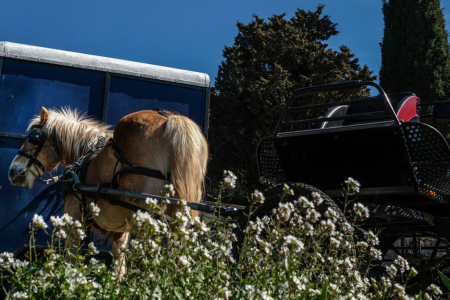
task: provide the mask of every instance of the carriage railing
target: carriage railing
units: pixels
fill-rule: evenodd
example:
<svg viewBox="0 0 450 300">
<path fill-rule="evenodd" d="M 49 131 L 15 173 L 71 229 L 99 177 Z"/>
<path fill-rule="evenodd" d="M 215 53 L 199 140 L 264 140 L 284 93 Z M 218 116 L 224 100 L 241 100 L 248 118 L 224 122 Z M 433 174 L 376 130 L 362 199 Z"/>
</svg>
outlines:
<svg viewBox="0 0 450 300">
<path fill-rule="evenodd" d="M 380 111 L 364 113 L 359 113 L 335 117 L 311 118 L 300 120 L 286 120 L 289 114 L 296 112 L 330 107 L 334 106 L 349 105 L 365 102 L 373 102 L 376 98 L 364 98 L 346 101 L 341 101 L 310 105 L 296 106 L 290 106 L 297 99 L 304 96 L 323 92 L 327 92 L 359 88 L 363 86 L 374 86 L 378 91 L 387 108 L 387 116 L 390 116 L 396 125 L 400 124 L 394 109 L 389 98 L 382 88 L 377 84 L 372 82 L 356 80 L 357 81 L 349 81 L 340 83 L 330 84 L 308 87 L 294 91 L 293 96 L 287 101 L 274 133 L 274 137 L 279 134 L 281 129 L 294 125 L 322 123 L 322 122 L 333 121 L 356 119 L 377 117 L 386 115 L 386 111 Z"/>
</svg>

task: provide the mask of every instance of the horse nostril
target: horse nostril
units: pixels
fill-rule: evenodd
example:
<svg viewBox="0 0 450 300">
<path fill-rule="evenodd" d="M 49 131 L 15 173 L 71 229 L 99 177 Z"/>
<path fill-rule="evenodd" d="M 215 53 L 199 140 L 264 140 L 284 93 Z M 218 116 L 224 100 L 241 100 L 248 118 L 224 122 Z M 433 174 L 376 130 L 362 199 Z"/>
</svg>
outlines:
<svg viewBox="0 0 450 300">
<path fill-rule="evenodd" d="M 17 170 L 13 169 L 10 169 L 9 174 L 9 178 L 11 179 L 15 177 L 16 177 L 17 173 L 18 173 Z"/>
</svg>

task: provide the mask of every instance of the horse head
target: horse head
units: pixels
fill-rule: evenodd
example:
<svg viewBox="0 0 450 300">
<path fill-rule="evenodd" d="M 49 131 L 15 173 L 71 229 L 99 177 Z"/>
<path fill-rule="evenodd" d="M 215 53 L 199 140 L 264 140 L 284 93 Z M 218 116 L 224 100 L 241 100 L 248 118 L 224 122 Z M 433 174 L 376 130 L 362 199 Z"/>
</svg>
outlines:
<svg viewBox="0 0 450 300">
<path fill-rule="evenodd" d="M 60 149 L 57 140 L 56 133 L 54 128 L 50 129 L 46 126 L 49 116 L 49 112 L 46 108 L 42 107 L 39 118 L 32 120 L 28 128 L 29 133 L 23 142 L 21 147 L 12 162 L 9 169 L 8 177 L 11 183 L 16 186 L 28 186 L 31 188 L 35 180 L 43 175 L 43 174 L 52 170 L 60 163 Z"/>
</svg>

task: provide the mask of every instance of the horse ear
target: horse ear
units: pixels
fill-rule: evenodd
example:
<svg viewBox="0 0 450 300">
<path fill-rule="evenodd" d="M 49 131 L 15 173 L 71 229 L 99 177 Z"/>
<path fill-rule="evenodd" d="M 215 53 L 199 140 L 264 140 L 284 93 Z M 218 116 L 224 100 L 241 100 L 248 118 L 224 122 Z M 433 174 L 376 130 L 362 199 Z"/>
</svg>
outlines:
<svg viewBox="0 0 450 300">
<path fill-rule="evenodd" d="M 42 107 L 40 114 L 40 121 L 41 125 L 45 125 L 47 121 L 49 114 L 48 110 L 44 107 Z"/>
</svg>

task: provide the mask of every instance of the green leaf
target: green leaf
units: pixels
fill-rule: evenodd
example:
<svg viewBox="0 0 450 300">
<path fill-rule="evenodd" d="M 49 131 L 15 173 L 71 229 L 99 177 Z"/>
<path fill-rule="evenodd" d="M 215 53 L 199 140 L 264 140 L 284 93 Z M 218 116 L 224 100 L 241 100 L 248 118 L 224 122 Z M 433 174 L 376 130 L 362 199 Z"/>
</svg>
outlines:
<svg viewBox="0 0 450 300">
<path fill-rule="evenodd" d="M 328 286 L 328 282 L 326 282 L 322 290 L 322 292 L 320 296 L 318 296 L 317 300 L 326 300 L 327 298 Z"/>
<path fill-rule="evenodd" d="M 299 300 L 304 300 L 306 297 L 309 290 L 309 287 L 307 287 L 305 291 L 301 294 Z"/>
<path fill-rule="evenodd" d="M 438 270 L 438 272 L 440 276 L 441 279 L 446 287 L 450 290 L 450 279 L 448 277 Z"/>
<path fill-rule="evenodd" d="M 277 226 L 276 231 L 279 233 L 281 233 L 281 230 L 279 226 Z"/>
<path fill-rule="evenodd" d="M 314 271 L 317 272 L 319 272 L 321 269 L 322 264 L 321 266 L 321 264 L 317 264 Z"/>
<path fill-rule="evenodd" d="M 417 298 L 415 299 L 418 300 L 422 300 L 422 291 L 420 291 Z"/>
</svg>

